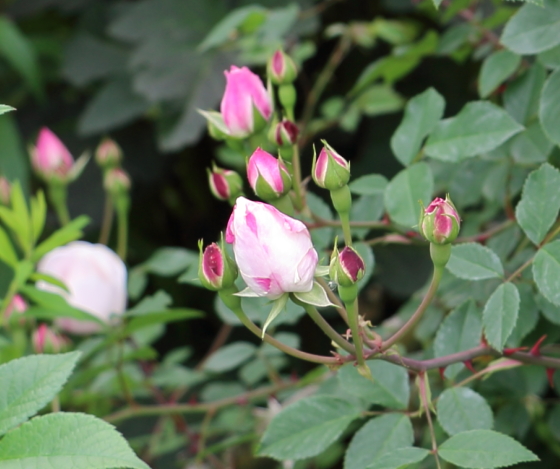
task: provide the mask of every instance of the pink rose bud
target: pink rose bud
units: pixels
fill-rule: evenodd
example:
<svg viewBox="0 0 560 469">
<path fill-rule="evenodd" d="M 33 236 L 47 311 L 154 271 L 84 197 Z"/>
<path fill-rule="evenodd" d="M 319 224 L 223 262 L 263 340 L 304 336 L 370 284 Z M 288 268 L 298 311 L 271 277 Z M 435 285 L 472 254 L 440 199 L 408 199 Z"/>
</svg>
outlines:
<svg viewBox="0 0 560 469">
<path fill-rule="evenodd" d="M 237 267 L 234 262 L 226 253 L 224 248 L 215 243 L 210 244 L 202 252 L 202 240 L 199 243 L 200 254 L 199 263 L 199 278 L 203 286 L 208 289 L 215 291 L 232 286 L 238 275 Z"/>
<path fill-rule="evenodd" d="M 284 118 L 282 121 L 271 127 L 269 135 L 269 140 L 274 144 L 280 147 L 288 147 L 294 145 L 297 141 L 299 130 L 296 124 Z"/>
<path fill-rule="evenodd" d="M 5 319 L 8 323 L 16 318 L 16 315 L 19 315 L 25 312 L 28 308 L 26 301 L 17 293 L 12 299 L 5 311 Z M 18 322 L 21 326 L 25 324 L 25 318 L 19 318 Z"/>
<path fill-rule="evenodd" d="M 109 324 L 113 316 L 117 317 L 122 315 L 125 311 L 127 298 L 127 278 L 126 268 L 121 259 L 109 248 L 100 244 L 93 244 L 83 241 L 74 241 L 64 246 L 56 248 L 48 253 L 42 258 L 37 267 L 37 272 L 49 275 L 59 280 L 67 287 L 68 291 L 44 281 L 37 281 L 37 288 L 58 294 L 66 299 L 70 305 L 89 313 Z M 91 334 L 97 332 L 101 329 L 100 325 L 91 321 L 84 321 L 68 318 L 60 318 L 55 322 L 61 329 L 74 334 Z"/>
<path fill-rule="evenodd" d="M 312 171 L 312 175 L 315 182 L 318 186 L 332 191 L 336 191 L 348 183 L 350 176 L 350 163 L 332 149 L 326 142 L 318 157 L 314 156 Z"/>
<path fill-rule="evenodd" d="M 460 219 L 457 210 L 447 195 L 445 200 L 441 198 L 435 198 L 426 209 L 422 211 L 420 222 L 419 224 L 421 232 L 426 239 L 432 243 L 437 244 L 446 244 L 450 243 L 457 237 L 460 227 Z"/>
<path fill-rule="evenodd" d="M 43 323 L 32 333 L 32 343 L 34 351 L 39 354 L 46 353 L 58 353 L 67 349 L 70 341 L 65 337 L 55 332 L 45 324 Z"/>
<path fill-rule="evenodd" d="M 247 176 L 250 184 L 256 195 L 266 201 L 273 201 L 284 195 L 291 189 L 292 181 L 288 170 L 283 162 L 260 148 L 257 148 L 248 160 L 247 169 Z"/>
<path fill-rule="evenodd" d="M 95 155 L 95 159 L 98 165 L 103 169 L 107 169 L 118 166 L 122 160 L 122 151 L 118 144 L 113 140 L 109 138 L 105 138 L 99 145 L 96 150 Z"/>
<path fill-rule="evenodd" d="M 310 234 L 303 223 L 284 214 L 268 204 L 256 202 L 240 197 L 235 205 L 226 230 L 226 242 L 232 243 L 236 262 L 240 273 L 248 288 L 257 295 L 275 299 L 287 292 L 309 292 L 313 286 L 315 268 L 318 262 L 318 255 L 313 247 Z"/>
<path fill-rule="evenodd" d="M 111 168 L 105 173 L 104 180 L 104 186 L 105 190 L 111 194 L 116 195 L 129 192 L 131 187 L 131 183 L 130 178 L 126 172 L 121 168 Z"/>
<path fill-rule="evenodd" d="M 265 122 L 269 120 L 272 114 L 272 99 L 259 77 L 246 67 L 239 68 L 232 65 L 230 71 L 225 71 L 226 81 L 226 88 L 221 103 L 221 113 L 226 127 L 230 136 L 236 138 L 244 138 L 265 126 Z"/>
<path fill-rule="evenodd" d="M 39 133 L 36 147 L 32 148 L 31 153 L 31 160 L 34 171 L 40 177 L 46 181 L 54 179 L 65 181 L 69 179 L 71 171 L 74 165 L 74 161 L 70 153 L 66 147 L 54 133 L 44 126 Z"/>
<path fill-rule="evenodd" d="M 10 205 L 11 185 L 7 178 L 0 176 L 0 205 Z"/>
<path fill-rule="evenodd" d="M 338 284 L 344 286 L 351 286 L 363 278 L 365 271 L 365 265 L 363 260 L 356 250 L 351 247 L 347 246 L 341 251 L 339 253 L 336 244 L 331 257 L 329 273 L 332 280 Z"/>
<path fill-rule="evenodd" d="M 209 186 L 212 193 L 217 199 L 234 201 L 238 196 L 242 195 L 243 183 L 241 176 L 236 171 L 220 168 L 214 165 L 212 170 L 208 169 Z"/>
<path fill-rule="evenodd" d="M 289 84 L 293 82 L 297 76 L 297 68 L 290 56 L 278 49 L 269 60 L 267 66 L 267 76 L 274 84 L 279 85 Z"/>
</svg>

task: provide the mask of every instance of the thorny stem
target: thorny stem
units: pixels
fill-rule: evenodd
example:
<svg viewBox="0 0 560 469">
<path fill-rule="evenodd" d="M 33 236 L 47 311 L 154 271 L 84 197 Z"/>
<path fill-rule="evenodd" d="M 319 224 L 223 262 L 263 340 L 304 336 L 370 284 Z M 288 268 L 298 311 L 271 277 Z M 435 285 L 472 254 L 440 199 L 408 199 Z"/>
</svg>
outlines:
<svg viewBox="0 0 560 469">
<path fill-rule="evenodd" d="M 384 351 L 388 349 L 393 345 L 404 335 L 416 325 L 431 302 L 437 290 L 443 273 L 443 267 L 434 267 L 434 270 L 432 280 L 428 290 L 421 303 L 415 312 L 405 324 L 390 338 L 383 342 L 382 349 Z"/>
<path fill-rule="evenodd" d="M 481 242 L 485 241 L 490 238 L 512 226 L 516 221 L 509 219 L 491 228 L 486 231 L 473 236 L 459 237 L 454 241 L 455 244 L 459 243 L 472 242 Z"/>
<path fill-rule="evenodd" d="M 431 416 L 431 412 L 428 400 L 426 382 L 427 378 L 425 372 L 418 373 L 418 384 L 421 401 L 425 411 L 430 433 L 432 444 L 432 452 L 435 458 L 437 467 L 439 469 L 441 469 L 440 461 L 439 460 L 437 443 L 433 424 Z"/>
<path fill-rule="evenodd" d="M 356 354 L 356 348 L 335 331 L 314 306 L 308 304 L 302 303 L 302 305 L 308 314 L 311 318 L 323 331 L 331 340 L 344 350 L 352 354 Z M 349 314 L 348 307 L 347 309 Z M 350 320 L 350 313 L 349 318 Z"/>
<path fill-rule="evenodd" d="M 338 43 L 332 53 L 328 61 L 318 77 L 313 87 L 309 93 L 307 99 L 302 116 L 301 127 L 304 134 L 307 132 L 307 126 L 313 115 L 317 104 L 325 88 L 330 81 L 336 69 L 348 52 L 352 44 L 352 40 L 349 34 L 345 33 L 341 37 Z"/>
<path fill-rule="evenodd" d="M 358 303 L 357 298 L 352 301 L 345 303 L 348 315 L 353 341 L 355 348 L 355 354 L 360 372 L 360 374 L 365 373 L 366 376 L 370 376 L 369 369 L 365 363 L 363 348 L 363 340 L 360 331 L 359 322 Z"/>
</svg>

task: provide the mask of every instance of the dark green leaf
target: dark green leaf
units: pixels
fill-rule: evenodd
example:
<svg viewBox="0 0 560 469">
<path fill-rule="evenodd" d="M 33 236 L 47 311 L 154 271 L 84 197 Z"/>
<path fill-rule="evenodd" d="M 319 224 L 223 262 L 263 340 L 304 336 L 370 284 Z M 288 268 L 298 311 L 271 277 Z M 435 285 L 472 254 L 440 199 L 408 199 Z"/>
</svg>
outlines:
<svg viewBox="0 0 560 469">
<path fill-rule="evenodd" d="M 411 447 L 404 447 L 391 451 L 376 459 L 374 463 L 368 466 L 367 469 L 403 469 L 412 464 L 419 463 L 423 460 L 430 454 L 429 450 L 423 448 Z"/>
<path fill-rule="evenodd" d="M 256 347 L 252 344 L 248 342 L 235 342 L 221 348 L 209 357 L 209 358 L 204 365 L 204 369 L 211 372 L 220 373 L 236 368 L 254 355 L 256 351 Z"/>
<path fill-rule="evenodd" d="M 557 72 L 552 73 L 545 83 L 541 94 L 539 116 L 544 131 L 551 141 L 559 145 L 560 145 L 560 127 L 558 124 L 560 121 L 560 70 L 555 71 Z"/>
<path fill-rule="evenodd" d="M 493 53 L 485 59 L 482 65 L 479 78 L 478 87 L 480 96 L 484 98 L 489 95 L 516 70 L 521 62 L 520 56 L 507 50 L 500 50 Z"/>
<path fill-rule="evenodd" d="M 504 107 L 509 114 L 518 122 L 525 125 L 537 114 L 539 107 L 539 101 L 546 76 L 546 71 L 542 65 L 537 63 L 532 66 L 522 75 L 518 77 L 512 82 L 507 87 L 503 97 Z"/>
<path fill-rule="evenodd" d="M 478 429 L 491 429 L 493 426 L 493 416 L 491 408 L 486 401 L 481 395 L 470 389 L 465 387 L 454 387 L 444 391 L 439 397 L 437 403 L 437 414 L 438 420 L 444 430 L 450 435 L 454 435 L 461 432 Z"/>
<path fill-rule="evenodd" d="M 450 259 L 446 267 L 451 273 L 460 278 L 468 280 L 479 280 L 491 278 L 499 278 L 503 276 L 504 272 L 501 262 L 497 255 L 490 249 L 477 243 L 466 243 L 453 246 Z"/>
<path fill-rule="evenodd" d="M 367 196 L 378 195 L 383 195 L 384 192 L 388 184 L 387 178 L 381 175 L 377 174 L 371 174 L 364 176 L 360 177 L 352 181 L 349 185 L 350 190 L 354 194 Z"/>
<path fill-rule="evenodd" d="M 560 307 L 560 239 L 545 245 L 539 250 L 534 259 L 532 268 L 533 276 L 539 290 L 547 300 Z"/>
<path fill-rule="evenodd" d="M 554 146 L 553 144 L 544 133 L 540 123 L 537 121 L 531 124 L 522 132 L 513 137 L 510 144 L 510 152 L 515 162 L 526 165 L 537 163 L 541 163 L 546 161 Z"/>
<path fill-rule="evenodd" d="M 518 316 L 520 301 L 519 292 L 514 284 L 507 282 L 498 287 L 486 303 L 483 313 L 483 324 L 485 336 L 489 344 L 498 351 L 502 350 L 516 323 Z"/>
</svg>

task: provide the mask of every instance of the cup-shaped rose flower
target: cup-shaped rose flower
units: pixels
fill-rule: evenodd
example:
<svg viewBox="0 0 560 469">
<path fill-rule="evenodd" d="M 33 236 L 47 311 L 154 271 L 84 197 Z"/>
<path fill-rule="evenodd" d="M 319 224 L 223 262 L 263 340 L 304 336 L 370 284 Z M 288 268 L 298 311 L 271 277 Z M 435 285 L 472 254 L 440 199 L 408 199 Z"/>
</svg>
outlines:
<svg viewBox="0 0 560 469">
<path fill-rule="evenodd" d="M 238 271 L 234 262 L 227 254 L 224 248 L 222 239 L 222 247 L 215 243 L 211 244 L 202 250 L 203 245 L 201 240 L 199 243 L 200 254 L 199 263 L 199 270 L 198 274 L 201 282 L 204 287 L 210 290 L 216 291 L 232 286 L 238 275 Z"/>
<path fill-rule="evenodd" d="M 9 205 L 10 203 L 11 189 L 11 185 L 7 178 L 0 176 L 0 205 Z"/>
<path fill-rule="evenodd" d="M 265 296 L 271 299 L 276 299 L 288 292 L 307 292 L 312 289 L 315 269 L 318 261 L 318 256 L 312 244 L 310 234 L 303 223 L 287 216 L 270 205 L 256 202 L 240 197 L 237 201 L 228 223 L 226 234 L 226 242 L 233 244 L 233 249 L 239 272 L 250 290 L 258 296 Z"/>
<path fill-rule="evenodd" d="M 273 201 L 283 196 L 291 189 L 292 183 L 291 177 L 287 168 L 283 162 L 260 148 L 257 148 L 248 160 L 247 167 L 247 176 L 250 184 L 256 195 L 266 201 Z"/>
<path fill-rule="evenodd" d="M 112 168 L 117 166 L 121 163 L 122 159 L 122 151 L 118 144 L 113 140 L 109 138 L 105 138 L 99 145 L 96 150 L 95 155 L 95 159 L 97 163 L 101 168 L 106 169 Z"/>
<path fill-rule="evenodd" d="M 47 181 L 55 179 L 64 181 L 68 179 L 74 164 L 72 156 L 66 147 L 56 135 L 44 126 L 39 133 L 36 146 L 31 151 L 31 160 L 34 171 L 38 176 Z"/>
<path fill-rule="evenodd" d="M 335 245 L 331 258 L 329 273 L 332 280 L 342 286 L 351 286 L 363 278 L 365 271 L 365 264 L 362 258 L 354 248 L 347 246 L 341 251 L 339 252 Z"/>
<path fill-rule="evenodd" d="M 318 157 L 314 156 L 312 171 L 312 176 L 316 184 L 320 187 L 333 191 L 339 189 L 348 183 L 350 176 L 350 163 L 341 156 L 329 145 L 325 143 Z"/>
<path fill-rule="evenodd" d="M 127 295 L 126 282 L 126 267 L 120 258 L 109 248 L 100 244 L 93 244 L 82 241 L 75 241 L 65 246 L 59 247 L 46 254 L 38 264 L 37 271 L 51 276 L 61 281 L 67 287 L 68 292 L 58 287 L 44 281 L 37 282 L 37 287 L 47 291 L 60 294 L 72 306 L 92 314 L 104 322 L 109 323 L 112 316 L 121 316 L 125 311 Z M 90 334 L 100 331 L 100 325 L 91 321 L 84 321 L 68 318 L 61 318 L 57 320 L 58 326 L 68 332 L 76 334 Z"/>
<path fill-rule="evenodd" d="M 456 209 L 447 195 L 445 199 L 439 198 L 435 198 L 426 209 L 422 211 L 419 225 L 421 232 L 426 239 L 432 243 L 441 245 L 451 243 L 457 237 L 460 227 L 460 218 Z"/>
<path fill-rule="evenodd" d="M 277 50 L 268 61 L 267 66 L 267 76 L 274 84 L 281 85 L 292 83 L 297 76 L 297 68 L 290 56 L 289 56 L 281 50 Z"/>
<path fill-rule="evenodd" d="M 271 97 L 260 78 L 246 67 L 237 68 L 233 65 L 229 71 L 225 71 L 226 81 L 226 88 L 221 103 L 221 112 L 226 128 L 227 126 L 229 136 L 236 138 L 243 138 L 261 129 L 271 116 L 273 107 Z"/>
<path fill-rule="evenodd" d="M 220 168 L 214 165 L 212 170 L 208 169 L 209 186 L 212 193 L 219 200 L 234 200 L 242 194 L 243 184 L 241 176 L 236 171 Z"/>
</svg>

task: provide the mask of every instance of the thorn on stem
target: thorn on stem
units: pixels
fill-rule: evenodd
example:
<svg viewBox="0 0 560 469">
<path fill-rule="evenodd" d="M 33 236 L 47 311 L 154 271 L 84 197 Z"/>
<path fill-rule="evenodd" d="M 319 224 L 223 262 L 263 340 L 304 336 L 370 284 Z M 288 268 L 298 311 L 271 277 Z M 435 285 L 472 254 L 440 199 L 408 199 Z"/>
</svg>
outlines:
<svg viewBox="0 0 560 469">
<path fill-rule="evenodd" d="M 537 340 L 537 341 L 530 350 L 529 354 L 530 353 L 533 356 L 538 357 L 541 355 L 540 351 L 540 347 L 543 341 L 546 339 L 547 335 L 543 335 L 542 337 Z"/>
<path fill-rule="evenodd" d="M 467 360 L 463 362 L 463 363 L 467 369 L 473 373 L 474 375 L 476 372 L 476 371 L 473 365 L 472 360 Z"/>
<path fill-rule="evenodd" d="M 518 347 L 514 348 L 507 348 L 503 349 L 503 353 L 505 356 L 509 356 L 519 351 L 527 350 L 529 348 L 527 347 Z"/>
</svg>

